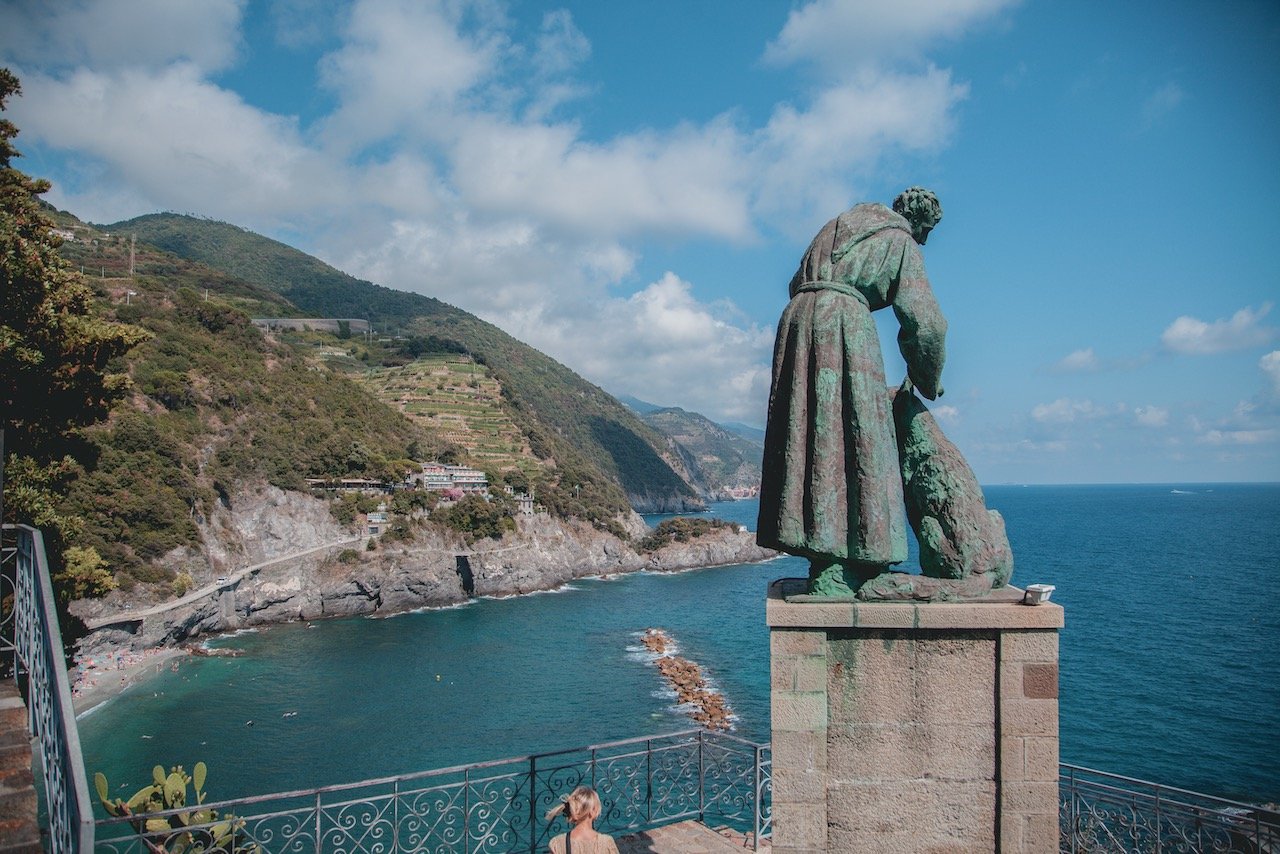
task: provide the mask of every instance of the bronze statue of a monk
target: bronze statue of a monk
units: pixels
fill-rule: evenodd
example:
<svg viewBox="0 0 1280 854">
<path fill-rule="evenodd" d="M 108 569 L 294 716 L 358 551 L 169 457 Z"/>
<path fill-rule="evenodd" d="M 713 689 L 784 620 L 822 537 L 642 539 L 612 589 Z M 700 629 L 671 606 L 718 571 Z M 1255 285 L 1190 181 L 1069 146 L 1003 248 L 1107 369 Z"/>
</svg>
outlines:
<svg viewBox="0 0 1280 854">
<path fill-rule="evenodd" d="M 900 325 L 898 343 L 914 388 L 931 401 L 942 393 L 940 381 L 945 355 L 946 323 L 931 291 L 919 247 L 943 215 L 935 194 L 914 186 L 895 199 L 892 210 L 880 204 L 859 204 L 827 223 L 813 240 L 789 286 L 790 301 L 780 320 L 775 347 L 762 476 L 757 540 L 763 546 L 810 558 L 810 593 L 830 596 L 849 595 L 907 557 L 903 486 L 891 398 L 887 388 L 877 330 L 871 312 L 891 305 Z"/>
</svg>

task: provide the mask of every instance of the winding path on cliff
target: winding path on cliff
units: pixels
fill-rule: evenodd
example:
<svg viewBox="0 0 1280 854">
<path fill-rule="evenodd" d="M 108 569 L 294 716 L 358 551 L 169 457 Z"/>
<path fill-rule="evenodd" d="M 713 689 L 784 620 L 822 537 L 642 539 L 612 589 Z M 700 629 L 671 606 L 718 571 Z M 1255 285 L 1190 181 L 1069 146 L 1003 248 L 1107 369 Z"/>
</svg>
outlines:
<svg viewBox="0 0 1280 854">
<path fill-rule="evenodd" d="M 299 558 L 321 551 L 361 542 L 363 538 L 355 537 L 324 544 L 307 549 L 294 552 L 242 568 L 220 580 L 188 593 L 177 599 L 144 609 L 91 618 L 84 621 L 87 628 L 92 631 L 109 625 L 140 621 L 148 617 L 164 613 L 170 610 L 190 604 L 236 584 L 247 576 L 267 567 Z"/>
</svg>

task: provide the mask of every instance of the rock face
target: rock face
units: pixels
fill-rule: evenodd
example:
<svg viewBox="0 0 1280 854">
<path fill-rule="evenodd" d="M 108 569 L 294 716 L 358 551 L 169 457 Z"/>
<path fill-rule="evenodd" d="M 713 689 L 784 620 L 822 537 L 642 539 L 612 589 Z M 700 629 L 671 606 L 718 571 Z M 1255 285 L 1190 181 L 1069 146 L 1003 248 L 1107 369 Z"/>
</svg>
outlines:
<svg viewBox="0 0 1280 854">
<path fill-rule="evenodd" d="M 218 591 L 194 602 L 137 620 L 109 625 L 90 634 L 81 644 L 81 650 L 92 653 L 126 646 L 134 650 L 176 643 L 241 628 L 292 621 L 364 614 L 385 614 L 464 601 L 469 596 L 506 596 L 551 589 L 576 578 L 642 570 L 675 571 L 703 566 L 756 562 L 776 554 L 756 545 L 752 533 L 723 527 L 698 540 L 671 544 L 654 553 L 639 554 L 630 543 L 580 522 L 541 515 L 517 518 L 518 532 L 469 546 L 455 533 L 425 528 L 409 542 L 381 541 L 373 552 L 330 517 L 327 502 L 306 495 L 265 488 L 237 496 L 205 525 L 205 555 L 181 549 L 167 557 L 171 566 L 190 572 L 197 588 L 230 578 Z M 106 598 L 73 603 L 73 613 L 85 620 L 131 613 L 158 603 L 116 590 Z M 635 543 L 649 530 L 638 515 L 620 520 Z M 235 581 L 236 570 L 266 561 L 276 561 Z"/>
</svg>

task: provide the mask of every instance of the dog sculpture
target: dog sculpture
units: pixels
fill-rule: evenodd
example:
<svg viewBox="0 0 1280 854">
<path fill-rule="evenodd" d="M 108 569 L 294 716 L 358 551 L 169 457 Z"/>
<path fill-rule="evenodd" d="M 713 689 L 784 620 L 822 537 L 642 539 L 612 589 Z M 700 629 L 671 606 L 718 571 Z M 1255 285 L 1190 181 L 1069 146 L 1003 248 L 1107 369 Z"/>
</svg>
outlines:
<svg viewBox="0 0 1280 854">
<path fill-rule="evenodd" d="M 907 382 L 892 394 L 894 419 L 908 520 L 918 539 L 922 575 L 887 572 L 864 584 L 857 592 L 858 599 L 946 601 L 979 597 L 1008 583 L 1014 563 L 1001 514 L 986 508 L 983 494 L 973 471 Z"/>
</svg>

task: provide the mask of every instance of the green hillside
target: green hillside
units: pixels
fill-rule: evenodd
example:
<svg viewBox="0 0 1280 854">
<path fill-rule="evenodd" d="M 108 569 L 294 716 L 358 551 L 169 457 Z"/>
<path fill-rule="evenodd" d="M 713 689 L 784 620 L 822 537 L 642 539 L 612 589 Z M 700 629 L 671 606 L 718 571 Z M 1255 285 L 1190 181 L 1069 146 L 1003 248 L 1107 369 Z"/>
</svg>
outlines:
<svg viewBox="0 0 1280 854">
<path fill-rule="evenodd" d="M 199 545 L 198 522 L 209 516 L 217 502 L 229 502 L 241 482 L 263 480 L 284 489 L 305 490 L 307 476 L 395 477 L 446 445 L 438 436 L 382 404 L 360 384 L 340 373 L 319 368 L 305 351 L 269 339 L 251 324 L 244 308 L 281 310 L 289 305 L 277 295 L 222 272 L 69 222 L 63 215 L 58 224 L 76 235 L 60 249 L 63 256 L 100 274 L 90 278 L 104 315 L 145 328 L 153 337 L 130 352 L 124 363 L 134 391 L 106 422 L 85 431 L 84 470 L 72 481 L 66 509 L 86 521 L 78 543 L 96 548 L 122 583 L 171 581 L 149 561 L 175 548 Z M 135 276 L 127 276 L 132 248 Z"/>
<path fill-rule="evenodd" d="M 679 444 L 691 456 L 691 466 L 698 471 L 708 490 L 718 492 L 728 489 L 749 489 L 759 486 L 763 448 L 762 442 L 755 442 L 729 431 L 701 415 L 678 408 L 661 408 L 642 415 L 645 421 Z"/>
<path fill-rule="evenodd" d="M 501 472 L 519 468 L 528 475 L 536 467 L 532 453 L 519 428 L 510 417 L 503 404 L 500 385 L 486 368 L 467 356 L 459 354 L 437 354 L 423 356 L 405 365 L 378 368 L 367 371 L 361 377 L 361 382 L 383 401 L 412 420 L 441 435 L 443 439 L 462 448 L 472 465 Z"/>
<path fill-rule="evenodd" d="M 669 442 L 626 407 L 561 364 L 472 315 L 430 297 L 397 291 L 356 279 L 290 247 L 232 225 L 172 214 L 153 214 L 106 227 L 115 235 L 136 234 L 138 240 L 232 275 L 285 297 L 295 308 L 294 316 L 369 317 L 380 331 L 431 340 L 472 356 L 499 383 L 506 412 L 522 433 L 533 455 L 548 464 L 546 481 L 539 491 L 539 501 L 555 512 L 602 520 L 631 505 L 641 510 L 700 504 L 683 471 L 678 455 Z"/>
</svg>

